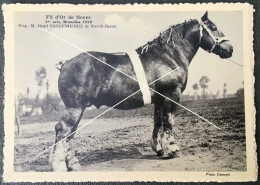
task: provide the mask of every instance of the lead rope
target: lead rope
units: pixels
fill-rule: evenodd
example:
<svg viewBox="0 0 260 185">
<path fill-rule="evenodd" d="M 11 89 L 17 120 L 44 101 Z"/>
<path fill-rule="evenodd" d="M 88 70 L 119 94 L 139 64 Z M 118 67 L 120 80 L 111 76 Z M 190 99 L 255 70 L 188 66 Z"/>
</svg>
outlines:
<svg viewBox="0 0 260 185">
<path fill-rule="evenodd" d="M 241 67 L 245 67 L 243 65 L 236 62 L 230 59 L 226 59 L 237 65 Z"/>
</svg>

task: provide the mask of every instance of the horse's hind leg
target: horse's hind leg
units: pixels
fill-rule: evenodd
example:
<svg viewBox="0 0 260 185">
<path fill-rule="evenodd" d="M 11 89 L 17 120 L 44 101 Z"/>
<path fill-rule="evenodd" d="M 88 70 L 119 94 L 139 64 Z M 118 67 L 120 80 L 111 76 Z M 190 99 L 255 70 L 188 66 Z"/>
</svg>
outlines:
<svg viewBox="0 0 260 185">
<path fill-rule="evenodd" d="M 80 108 L 67 108 L 67 112 L 56 125 L 55 128 L 56 134 L 56 138 L 55 142 L 56 144 L 51 152 L 50 157 L 50 162 L 54 171 L 69 171 L 73 170 L 74 171 L 81 170 L 81 167 L 77 158 L 76 158 L 74 150 L 72 148 L 72 143 L 74 134 L 71 134 L 77 129 L 78 123 L 79 123 L 83 113 L 84 109 Z"/>
</svg>

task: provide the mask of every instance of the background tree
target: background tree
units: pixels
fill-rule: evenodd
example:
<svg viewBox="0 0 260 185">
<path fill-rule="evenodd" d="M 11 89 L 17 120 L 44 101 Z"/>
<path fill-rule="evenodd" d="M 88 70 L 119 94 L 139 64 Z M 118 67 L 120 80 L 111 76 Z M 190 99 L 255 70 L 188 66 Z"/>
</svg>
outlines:
<svg viewBox="0 0 260 185">
<path fill-rule="evenodd" d="M 192 88 L 193 88 L 195 92 L 197 91 L 199 87 L 197 83 L 193 84 Z"/>
<path fill-rule="evenodd" d="M 228 84 L 224 83 L 223 90 L 223 98 L 227 98 L 227 85 Z"/>
<path fill-rule="evenodd" d="M 28 86 L 26 92 L 27 97 L 27 101 L 29 98 L 30 90 Z"/>
<path fill-rule="evenodd" d="M 65 110 L 65 107 L 61 107 L 60 104 L 60 102 L 62 102 L 61 98 L 56 94 L 49 93 L 49 100 L 48 100 L 49 102 L 47 103 L 47 98 L 46 98 L 39 102 L 39 106 L 42 108 L 43 112 L 43 114 L 49 114 L 60 113 L 63 109 L 64 108 Z"/>
<path fill-rule="evenodd" d="M 38 87 L 38 91 L 36 95 L 36 99 L 35 100 L 37 104 L 39 101 L 40 92 L 41 92 L 43 84 L 44 84 L 44 80 L 45 80 L 47 76 L 47 72 L 45 67 L 43 66 L 42 66 L 36 71 L 35 75 L 35 79 L 37 82 Z"/>
<path fill-rule="evenodd" d="M 196 82 L 195 85 L 194 83 L 192 87 L 194 91 L 193 98 L 195 100 L 197 100 L 197 95 L 198 97 L 197 91 L 199 88 L 198 84 Z"/>
<path fill-rule="evenodd" d="M 244 81 L 242 81 L 243 87 L 238 89 L 236 92 L 236 97 L 240 97 L 240 98 L 244 97 Z"/>
<path fill-rule="evenodd" d="M 205 96 L 206 92 L 207 87 L 208 89 L 208 84 L 210 80 L 207 76 L 202 76 L 200 79 L 199 84 L 202 89 L 202 98 L 205 99 L 206 98 L 206 94 Z"/>
<path fill-rule="evenodd" d="M 236 93 L 236 97 L 242 98 L 243 96 L 244 98 L 244 88 L 241 88 L 237 90 Z"/>
</svg>

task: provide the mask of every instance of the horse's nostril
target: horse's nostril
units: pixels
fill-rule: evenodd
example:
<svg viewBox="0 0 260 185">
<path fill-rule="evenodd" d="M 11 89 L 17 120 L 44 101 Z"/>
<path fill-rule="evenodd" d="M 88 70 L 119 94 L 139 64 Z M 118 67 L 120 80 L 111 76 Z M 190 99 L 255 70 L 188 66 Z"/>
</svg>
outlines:
<svg viewBox="0 0 260 185">
<path fill-rule="evenodd" d="M 233 53 L 233 47 L 231 47 L 230 50 L 231 53 Z"/>
</svg>

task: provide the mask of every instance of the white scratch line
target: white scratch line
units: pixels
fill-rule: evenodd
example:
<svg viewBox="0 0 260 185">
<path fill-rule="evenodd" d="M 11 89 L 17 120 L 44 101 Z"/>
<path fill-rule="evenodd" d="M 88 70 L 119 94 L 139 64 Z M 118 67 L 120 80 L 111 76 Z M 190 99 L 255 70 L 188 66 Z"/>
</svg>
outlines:
<svg viewBox="0 0 260 185">
<path fill-rule="evenodd" d="M 74 134 L 89 124 L 101 116 L 115 107 L 126 100 L 134 95 L 140 91 L 141 91 L 142 88 L 148 88 L 150 87 L 146 86 L 144 87 L 143 87 L 137 91 L 130 95 L 114 105 L 114 106 L 111 107 L 94 118 L 80 127 L 76 130 L 59 141 L 48 148 L 42 152 L 35 156 L 34 157 L 33 159 L 28 161 L 28 162 L 31 161 L 35 160 L 38 157 L 52 148 L 59 143 L 63 141 L 69 137 L 70 136 Z M 178 68 L 179 70 L 179 67 L 175 69 L 170 72 L 167 73 L 159 78 L 148 84 L 149 85 L 153 84 L 154 83 L 164 77 L 177 70 Z"/>
</svg>

